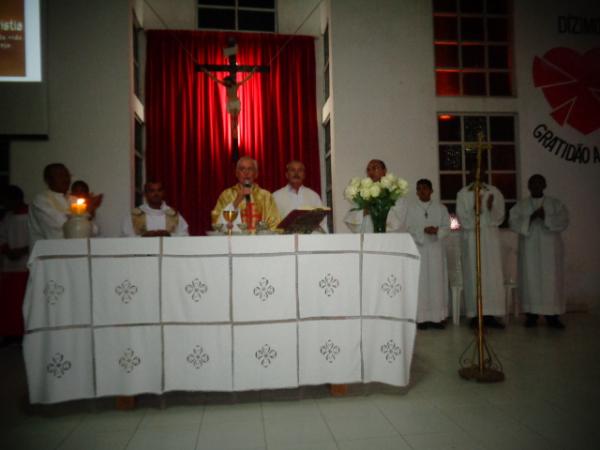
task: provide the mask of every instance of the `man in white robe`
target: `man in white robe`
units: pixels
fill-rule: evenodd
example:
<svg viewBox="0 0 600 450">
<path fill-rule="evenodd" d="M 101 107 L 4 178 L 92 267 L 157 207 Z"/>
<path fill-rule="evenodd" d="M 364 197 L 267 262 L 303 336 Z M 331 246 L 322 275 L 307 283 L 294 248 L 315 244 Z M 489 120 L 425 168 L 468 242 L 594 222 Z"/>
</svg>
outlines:
<svg viewBox="0 0 600 450">
<path fill-rule="evenodd" d="M 46 166 L 44 170 L 44 179 L 49 189 L 37 195 L 30 206 L 28 223 L 31 249 L 37 240 L 46 239 L 64 239 L 63 224 L 67 221 L 72 200 L 68 193 L 70 186 L 71 176 L 66 166 L 60 163 L 53 163 Z M 102 194 L 91 197 L 87 207 L 87 211 L 92 217 L 102 201 Z M 92 235 L 97 234 L 97 229 L 93 224 Z"/>
<path fill-rule="evenodd" d="M 564 326 L 558 315 L 565 313 L 565 305 L 563 277 L 563 243 L 560 233 L 567 228 L 569 221 L 567 209 L 558 199 L 544 195 L 546 180 L 542 175 L 534 174 L 528 181 L 528 186 L 531 196 L 521 200 L 510 210 L 509 221 L 511 229 L 519 235 L 518 279 L 519 297 L 522 309 L 527 315 L 525 327 L 536 327 L 539 313 L 545 315 L 547 326 L 563 330 Z"/>
<path fill-rule="evenodd" d="M 290 161 L 286 167 L 286 177 L 289 183 L 272 194 L 282 219 L 283 219 L 292 211 L 298 209 L 322 208 L 323 204 L 320 196 L 313 190 L 303 185 L 305 177 L 305 167 L 303 163 L 299 161 Z M 319 232 L 327 232 L 327 222 L 325 218 L 321 223 Z"/>
<path fill-rule="evenodd" d="M 407 214 L 407 229 L 412 236 L 419 250 L 421 259 L 417 316 L 417 328 L 422 329 L 430 328 L 443 329 L 445 326 L 444 322 L 448 315 L 449 288 L 445 250 L 443 240 L 449 234 L 450 226 L 450 220 L 448 212 L 445 206 L 439 202 L 431 199 L 431 195 L 433 191 L 431 181 L 427 179 L 421 179 L 416 183 L 417 200 L 409 204 Z"/>
<path fill-rule="evenodd" d="M 150 181 L 145 184 L 144 189 L 144 200 L 143 204 L 132 210 L 131 214 L 124 219 L 122 225 L 122 236 L 129 237 L 139 236 L 144 237 L 173 236 L 189 236 L 188 225 L 184 218 L 174 209 L 168 206 L 164 201 L 165 192 L 162 183 Z"/>
<path fill-rule="evenodd" d="M 496 318 L 499 316 L 504 316 L 506 312 L 500 237 L 498 228 L 505 219 L 505 202 L 502 193 L 495 187 L 486 183 L 481 183 L 481 205 L 480 218 L 481 240 L 481 279 L 483 306 L 484 324 L 493 328 L 504 328 L 503 323 Z M 477 306 L 476 301 L 476 271 L 475 190 L 474 183 L 470 183 L 459 191 L 457 195 L 457 213 L 461 227 L 461 257 L 466 310 L 467 317 L 471 318 L 470 325 L 476 327 Z M 481 178 L 486 179 L 485 171 L 481 170 Z"/>
<path fill-rule="evenodd" d="M 344 218 L 344 222 L 352 233 L 372 233 L 374 230 L 373 222 L 368 212 L 360 209 L 356 210 L 357 205 L 353 203 L 353 207 L 348 211 Z M 396 203 L 389 211 L 386 224 L 386 232 L 397 232 L 405 230 L 407 203 L 404 197 L 397 199 Z M 375 182 L 379 181 L 386 175 L 387 171 L 386 165 L 382 160 L 374 159 L 368 163 L 366 170 L 367 176 Z"/>
</svg>

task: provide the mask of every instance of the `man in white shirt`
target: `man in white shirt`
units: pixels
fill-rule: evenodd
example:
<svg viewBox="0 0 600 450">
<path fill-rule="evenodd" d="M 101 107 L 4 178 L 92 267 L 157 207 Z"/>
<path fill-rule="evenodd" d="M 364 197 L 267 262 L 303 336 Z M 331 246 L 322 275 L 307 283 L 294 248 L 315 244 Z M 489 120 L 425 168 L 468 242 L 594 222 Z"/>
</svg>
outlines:
<svg viewBox="0 0 600 450">
<path fill-rule="evenodd" d="M 448 279 L 445 250 L 442 240 L 448 235 L 450 227 L 450 220 L 446 206 L 430 198 L 433 191 L 431 181 L 427 179 L 419 179 L 416 184 L 417 200 L 409 204 L 407 215 L 407 227 L 419 250 L 421 258 L 420 263 L 419 294 L 417 316 L 417 327 L 421 329 L 432 328 L 441 329 L 445 327 L 444 322 L 448 315 Z"/>
<path fill-rule="evenodd" d="M 297 209 L 318 208 L 323 208 L 321 197 L 313 190 L 303 185 L 305 177 L 305 167 L 302 162 L 295 160 L 289 162 L 286 166 L 286 177 L 288 181 L 287 185 L 273 193 L 273 196 L 282 219 L 286 217 L 290 212 Z M 320 225 L 321 231 L 327 232 L 327 224 L 325 218 Z"/>
<path fill-rule="evenodd" d="M 353 208 L 350 209 L 344 218 L 344 222 L 352 233 L 371 233 L 374 231 L 373 222 L 367 210 L 356 210 L 356 204 L 353 203 Z M 388 214 L 386 232 L 396 232 L 404 230 L 406 217 L 407 205 L 405 198 L 401 197 L 397 199 L 396 203 L 390 210 Z M 387 173 L 387 169 L 385 164 L 382 160 L 374 159 L 368 162 L 366 170 L 366 174 L 374 182 L 380 181 Z"/>
<path fill-rule="evenodd" d="M 527 317 L 525 327 L 536 327 L 539 313 L 545 315 L 547 325 L 553 328 L 563 329 L 564 325 L 559 319 L 559 315 L 565 313 L 564 283 L 563 276 L 564 256 L 561 232 L 567 228 L 569 221 L 567 209 L 558 199 L 544 195 L 546 180 L 542 175 L 534 174 L 528 181 L 528 186 L 531 196 L 520 201 L 511 209 L 509 221 L 511 229 L 519 234 L 518 282 L 519 296 L 523 310 Z"/>
<path fill-rule="evenodd" d="M 63 226 L 67 220 L 70 209 L 71 199 L 68 193 L 70 187 L 71 177 L 69 170 L 62 163 L 53 163 L 46 166 L 43 174 L 48 190 L 37 195 L 31 205 L 29 212 L 29 226 L 31 249 L 37 240 L 46 239 L 64 239 Z M 102 201 L 102 194 L 90 198 L 86 211 L 93 216 Z M 98 233 L 96 228 L 92 234 Z"/>
<path fill-rule="evenodd" d="M 161 182 L 150 181 L 145 184 L 144 189 L 144 203 L 138 207 L 133 209 L 130 215 L 125 218 L 122 225 L 122 235 L 126 237 L 133 237 L 137 236 L 146 237 L 171 236 L 189 236 L 188 229 L 188 225 L 184 218 L 174 209 L 168 206 L 164 201 L 165 192 Z"/>
<path fill-rule="evenodd" d="M 490 327 L 504 329 L 504 324 L 495 317 L 504 316 L 506 312 L 499 226 L 504 221 L 505 213 L 505 204 L 503 195 L 497 188 L 489 184 L 482 182 L 480 192 L 481 268 L 481 278 L 483 305 L 484 324 Z M 476 297 L 476 269 L 475 190 L 474 183 L 470 183 L 459 191 L 457 195 L 457 213 L 461 227 L 461 254 L 466 311 L 467 317 L 471 318 L 470 324 L 474 329 L 477 325 L 476 318 L 477 314 Z M 486 180 L 486 173 L 482 167 L 481 179 Z"/>
</svg>

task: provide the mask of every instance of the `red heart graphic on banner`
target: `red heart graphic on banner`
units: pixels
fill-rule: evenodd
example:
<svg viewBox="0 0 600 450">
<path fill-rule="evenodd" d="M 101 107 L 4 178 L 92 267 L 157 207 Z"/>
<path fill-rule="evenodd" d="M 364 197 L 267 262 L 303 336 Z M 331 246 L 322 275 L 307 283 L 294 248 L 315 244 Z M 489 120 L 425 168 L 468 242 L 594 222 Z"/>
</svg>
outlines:
<svg viewBox="0 0 600 450">
<path fill-rule="evenodd" d="M 542 88 L 545 98 L 553 109 L 551 115 L 556 122 L 562 126 L 566 123 L 585 135 L 592 133 L 600 128 L 600 48 L 591 49 L 582 55 L 576 51 L 568 48 L 559 47 L 551 49 L 541 57 L 535 57 L 533 63 L 533 74 L 534 86 Z"/>
</svg>

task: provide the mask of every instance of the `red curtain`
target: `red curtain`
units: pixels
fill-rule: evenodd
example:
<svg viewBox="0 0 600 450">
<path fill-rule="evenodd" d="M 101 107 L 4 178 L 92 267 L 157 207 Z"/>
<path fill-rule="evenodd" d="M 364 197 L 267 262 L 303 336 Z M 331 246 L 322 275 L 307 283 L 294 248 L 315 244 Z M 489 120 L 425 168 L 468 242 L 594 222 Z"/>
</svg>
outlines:
<svg viewBox="0 0 600 450">
<path fill-rule="evenodd" d="M 222 53 L 229 37 L 235 37 L 238 47 L 237 64 L 242 65 L 270 65 L 270 73 L 256 73 L 237 90 L 242 105 L 239 117 L 239 155 L 255 157 L 259 165 L 258 185 L 272 192 L 286 184 L 285 165 L 291 158 L 303 161 L 307 168 L 306 185 L 320 193 L 320 165 L 316 108 L 314 39 L 306 36 L 291 36 L 273 34 L 155 30 L 147 33 L 145 117 L 146 121 L 146 178 L 163 182 L 167 193 L 167 203 L 179 210 L 189 223 L 191 234 L 201 234 L 210 229 L 210 213 L 221 191 L 236 183 L 229 119 L 226 109 L 225 88 L 203 73 L 195 71 L 195 64 L 228 64 Z M 215 74 L 220 80 L 229 73 L 223 72 Z M 238 82 L 244 76 L 239 73 Z"/>
</svg>

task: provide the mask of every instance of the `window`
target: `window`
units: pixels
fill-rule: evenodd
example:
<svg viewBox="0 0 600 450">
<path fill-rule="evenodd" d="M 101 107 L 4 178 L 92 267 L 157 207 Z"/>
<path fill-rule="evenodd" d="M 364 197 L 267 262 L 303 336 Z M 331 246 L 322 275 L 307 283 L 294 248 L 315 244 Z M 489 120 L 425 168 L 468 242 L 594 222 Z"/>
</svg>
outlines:
<svg viewBox="0 0 600 450">
<path fill-rule="evenodd" d="M 511 13 L 511 0 L 433 0 L 435 70 L 436 76 L 436 93 L 440 96 L 513 96 Z"/>
<path fill-rule="evenodd" d="M 275 0 L 198 0 L 198 28 L 207 29 L 276 32 L 276 15 Z"/>
<path fill-rule="evenodd" d="M 132 29 L 133 50 L 133 64 L 134 86 L 134 94 L 139 98 L 137 99 L 142 99 L 142 83 L 141 78 L 142 74 L 141 61 L 141 50 L 140 35 L 144 33 L 143 29 L 139 25 L 134 15 L 133 30 Z"/>
<path fill-rule="evenodd" d="M 328 120 L 323 126 L 324 130 L 325 148 L 325 179 L 326 201 L 326 206 L 332 207 L 332 197 L 333 193 L 332 178 L 331 149 L 331 138 L 330 121 Z M 333 222 L 333 218 L 332 214 L 328 214 L 327 219 L 327 225 L 330 233 L 334 233 Z"/>
<path fill-rule="evenodd" d="M 446 113 L 438 113 L 438 144 L 440 177 L 439 184 L 440 200 L 447 206 L 450 213 L 455 213 L 456 207 L 456 195 L 462 187 L 473 181 L 468 169 L 476 157 L 477 134 L 479 130 L 483 131 L 487 144 L 491 144 L 491 149 L 485 150 L 482 155 L 482 163 L 487 169 L 487 177 L 484 181 L 492 184 L 500 190 L 505 198 L 507 212 L 515 204 L 517 197 L 517 187 L 515 129 L 515 115 L 487 115 L 481 114 L 473 115 Z"/>
<path fill-rule="evenodd" d="M 330 94 L 330 74 L 329 51 L 329 32 L 327 27 L 324 32 L 323 37 L 323 56 L 324 54 L 323 63 L 323 67 L 324 99 L 325 103 L 328 99 Z"/>
<path fill-rule="evenodd" d="M 134 174 L 135 204 L 136 206 L 142 204 L 143 199 L 144 171 L 144 125 L 136 116 L 135 120 L 134 131 Z"/>
</svg>

